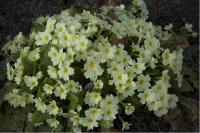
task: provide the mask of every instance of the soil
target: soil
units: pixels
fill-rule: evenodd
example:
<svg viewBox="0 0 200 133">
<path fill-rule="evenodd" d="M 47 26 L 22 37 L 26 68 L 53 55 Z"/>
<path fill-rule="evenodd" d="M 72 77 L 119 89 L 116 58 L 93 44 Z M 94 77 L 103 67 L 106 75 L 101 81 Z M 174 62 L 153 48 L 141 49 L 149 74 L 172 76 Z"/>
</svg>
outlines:
<svg viewBox="0 0 200 133">
<path fill-rule="evenodd" d="M 49 15 L 60 13 L 64 9 L 72 5 L 82 8 L 95 8 L 99 6 L 100 2 L 94 2 L 98 0 L 0 0 L 0 49 L 4 44 L 7 41 L 18 33 L 21 32 L 26 35 L 30 32 L 30 29 L 34 20 L 40 16 L 44 16 Z M 199 1 L 197 0 L 146 0 L 150 13 L 150 20 L 157 24 L 162 25 L 173 23 L 177 29 L 181 26 L 186 22 L 192 23 L 194 25 L 194 29 L 198 32 L 199 24 Z M 187 118 L 184 123 L 184 128 L 175 130 L 171 129 L 169 124 L 165 123 L 162 118 L 158 118 L 153 115 L 153 113 L 141 109 L 135 112 L 135 116 L 143 120 L 142 124 L 137 118 L 133 117 L 129 118 L 131 120 L 132 124 L 130 131 L 134 132 L 138 131 L 142 132 L 149 131 L 154 131 L 158 132 L 163 131 L 199 131 L 199 121 L 191 122 Z M 185 56 L 184 63 L 186 64 L 198 73 L 199 67 L 199 63 L 198 57 L 194 59 L 192 51 L 188 49 L 184 52 Z M 199 101 L 199 92 L 196 88 L 195 91 L 185 94 L 186 96 L 190 97 Z M 192 47 L 193 47 L 197 50 L 199 46 L 198 42 L 199 42 L 198 38 L 190 41 Z M 1 72 L 5 71 L 5 64 L 2 60 L 3 57 L 0 50 L 0 65 Z M 0 89 L 5 81 L 5 77 L 0 77 Z M 129 0 L 124 0 L 125 4 L 131 1 Z M 156 7 L 156 1 L 158 2 Z"/>
</svg>

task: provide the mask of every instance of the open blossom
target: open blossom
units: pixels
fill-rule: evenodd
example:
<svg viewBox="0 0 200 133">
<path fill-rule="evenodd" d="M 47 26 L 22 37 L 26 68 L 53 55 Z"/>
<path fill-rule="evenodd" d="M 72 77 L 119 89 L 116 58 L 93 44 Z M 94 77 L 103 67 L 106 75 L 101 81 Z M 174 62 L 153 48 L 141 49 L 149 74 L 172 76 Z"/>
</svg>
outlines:
<svg viewBox="0 0 200 133">
<path fill-rule="evenodd" d="M 113 108 L 118 109 L 118 105 L 119 101 L 118 97 L 114 97 L 111 93 L 109 96 L 108 94 L 104 100 L 103 98 L 100 104 L 101 108 L 105 108 L 109 107 Z"/>
<path fill-rule="evenodd" d="M 50 77 L 51 78 L 56 79 L 58 76 L 56 68 L 55 68 L 52 66 L 48 66 L 48 71 L 47 69 L 48 74 Z"/>
<path fill-rule="evenodd" d="M 54 30 L 55 22 L 56 24 L 56 19 L 49 18 L 47 21 L 46 27 L 46 31 L 51 32 Z"/>
<path fill-rule="evenodd" d="M 132 124 L 127 123 L 129 122 L 123 122 L 122 125 L 123 127 L 122 128 L 123 132 L 125 130 L 129 130 L 131 124 L 132 126 Z"/>
<path fill-rule="evenodd" d="M 139 93 L 138 96 L 139 97 L 142 104 L 146 104 L 145 103 L 154 101 L 156 97 L 155 92 L 152 90 L 148 89 L 146 90 L 142 93 Z"/>
<path fill-rule="evenodd" d="M 94 106 L 100 102 L 101 101 L 101 97 L 100 93 L 93 92 L 89 93 L 90 92 L 86 93 L 85 100 L 84 98 L 85 103 L 89 105 L 90 106 Z"/>
<path fill-rule="evenodd" d="M 145 76 L 142 74 L 138 76 L 137 80 L 136 84 L 137 82 L 137 88 L 139 92 L 143 91 L 147 89 L 149 89 L 150 85 L 151 87 L 150 80 L 150 76 L 149 75 L 145 75 Z"/>
<path fill-rule="evenodd" d="M 86 50 L 89 44 L 89 40 L 87 39 L 83 36 L 80 37 L 80 38 L 76 40 L 75 45 L 75 49 L 79 51 L 82 50 L 80 51 Z"/>
<path fill-rule="evenodd" d="M 72 35 L 67 32 L 63 32 L 63 33 L 59 35 L 60 41 L 59 39 L 59 44 L 62 45 L 60 46 L 64 48 L 72 46 L 71 45 L 71 41 L 73 37 L 72 36 Z"/>
<path fill-rule="evenodd" d="M 103 74 L 103 70 L 100 65 L 99 63 L 100 63 L 98 59 L 92 58 L 88 58 L 86 63 L 84 64 L 84 68 L 86 71 L 84 74 L 86 78 L 90 78 L 92 80 L 96 80 L 98 76 L 99 76 Z"/>
<path fill-rule="evenodd" d="M 93 117 L 88 116 L 84 118 L 84 120 L 83 125 L 88 128 L 86 129 L 89 130 L 94 129 L 94 127 L 98 127 L 98 122 L 94 119 L 93 118 Z"/>
<path fill-rule="evenodd" d="M 166 66 L 171 64 L 175 61 L 176 55 L 175 53 L 170 53 L 169 49 L 167 49 L 162 53 L 162 57 L 163 61 L 162 60 L 163 65 L 165 65 Z"/>
<path fill-rule="evenodd" d="M 19 89 L 14 89 L 4 97 L 6 98 L 4 99 L 8 100 L 9 104 L 15 107 L 18 107 L 19 106 L 18 101 L 18 95 L 17 95 L 19 91 Z"/>
<path fill-rule="evenodd" d="M 54 26 L 56 27 L 54 31 L 59 35 L 62 33 L 64 33 L 66 30 L 65 23 L 61 23 L 59 22 Z"/>
<path fill-rule="evenodd" d="M 74 74 L 74 69 L 71 67 L 67 65 L 61 65 L 63 66 L 59 66 L 58 74 L 60 78 L 64 79 L 65 81 L 69 80 L 69 76 Z"/>
<path fill-rule="evenodd" d="M 78 82 L 73 82 L 75 81 L 72 80 L 68 81 L 65 85 L 65 86 L 69 92 L 76 93 L 78 92 L 82 89 L 81 84 L 80 86 Z"/>
<path fill-rule="evenodd" d="M 103 87 L 103 82 L 101 80 L 97 80 L 97 82 L 96 80 L 94 84 L 96 89 L 102 89 Z"/>
<path fill-rule="evenodd" d="M 7 77 L 9 80 L 13 80 L 14 76 L 14 72 L 15 72 L 12 66 L 8 63 L 7 64 Z"/>
<path fill-rule="evenodd" d="M 54 66 L 61 64 L 62 64 L 66 57 L 66 53 L 62 51 L 64 50 L 62 49 L 61 48 L 58 52 L 54 47 L 52 47 L 49 52 L 48 55 L 51 59 L 52 62 Z"/>
<path fill-rule="evenodd" d="M 144 63 L 137 62 L 136 64 L 136 62 L 132 62 L 131 65 L 134 70 L 134 71 L 136 74 L 140 74 L 146 69 L 146 65 L 145 67 Z"/>
<path fill-rule="evenodd" d="M 28 75 L 24 76 L 24 79 L 26 86 L 30 88 L 30 90 L 31 90 L 38 85 L 38 78 L 34 76 L 30 77 L 32 76 L 26 76 Z"/>
<path fill-rule="evenodd" d="M 104 46 L 100 45 L 99 48 L 100 51 L 103 59 L 107 60 L 108 59 L 112 59 L 114 56 L 115 50 L 116 48 L 115 47 L 110 45 L 111 44 L 107 44 Z"/>
<path fill-rule="evenodd" d="M 59 63 L 57 59 L 58 59 L 58 52 L 53 46 L 48 53 L 48 55 L 51 59 L 52 62 L 54 66 L 58 64 Z"/>
<path fill-rule="evenodd" d="M 52 36 L 51 33 L 50 33 L 46 31 L 44 32 L 39 32 L 37 36 L 36 34 L 35 41 L 36 39 L 36 45 L 38 45 L 38 46 L 47 44 L 52 40 Z"/>
<path fill-rule="evenodd" d="M 101 109 L 93 108 L 89 108 L 89 109 L 85 111 L 85 116 L 87 116 L 88 118 L 88 116 L 93 118 L 95 120 L 101 120 L 102 118 L 102 113 L 103 113 Z"/>
<path fill-rule="evenodd" d="M 60 97 L 61 101 L 62 100 L 66 99 L 67 94 L 67 90 L 65 86 L 63 84 L 59 84 L 61 85 L 57 86 L 54 92 L 55 96 Z"/>
<path fill-rule="evenodd" d="M 39 59 L 40 57 L 40 53 L 39 55 L 40 49 L 38 48 L 34 50 L 29 52 L 29 54 L 28 59 L 32 61 L 35 61 Z"/>
<path fill-rule="evenodd" d="M 126 73 L 122 73 L 118 72 L 120 73 L 113 74 L 113 81 L 115 85 L 120 84 L 125 84 L 128 79 L 128 75 Z"/>
<path fill-rule="evenodd" d="M 53 87 L 47 84 L 46 83 L 43 87 L 43 91 L 44 90 L 46 94 L 52 94 L 53 92 Z"/>
<path fill-rule="evenodd" d="M 186 29 L 190 32 L 192 32 L 193 25 L 191 24 L 186 23 L 185 26 Z"/>
<path fill-rule="evenodd" d="M 70 63 L 74 62 L 74 55 L 75 55 L 74 51 L 70 48 L 69 47 L 66 54 L 66 58 L 64 59 L 68 60 L 66 61 Z"/>
<path fill-rule="evenodd" d="M 47 112 L 51 115 L 57 115 L 59 110 L 58 105 L 57 107 L 56 101 L 53 100 L 52 102 L 51 100 L 49 105 L 47 105 Z"/>
<path fill-rule="evenodd" d="M 125 114 L 129 115 L 133 113 L 135 109 L 134 105 L 133 107 L 129 102 L 125 107 Z"/>
<path fill-rule="evenodd" d="M 56 127 L 60 124 L 59 121 L 53 118 L 50 118 L 49 120 L 48 118 L 46 122 L 51 126 L 49 127 L 58 128 Z"/>
<path fill-rule="evenodd" d="M 45 113 L 47 108 L 47 105 L 39 98 L 34 100 L 35 104 L 35 107 L 38 109 L 36 110 L 43 112 L 41 113 Z"/>
</svg>

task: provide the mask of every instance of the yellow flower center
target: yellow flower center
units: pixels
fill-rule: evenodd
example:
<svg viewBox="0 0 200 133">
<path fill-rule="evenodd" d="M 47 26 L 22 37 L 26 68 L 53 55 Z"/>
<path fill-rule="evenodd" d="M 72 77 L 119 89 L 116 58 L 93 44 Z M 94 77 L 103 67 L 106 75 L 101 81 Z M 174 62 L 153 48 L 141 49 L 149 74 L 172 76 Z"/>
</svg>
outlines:
<svg viewBox="0 0 200 133">
<path fill-rule="evenodd" d="M 107 103 L 108 105 L 112 105 L 112 101 L 109 100 Z"/>
<path fill-rule="evenodd" d="M 139 69 L 140 65 L 136 63 L 132 66 L 136 69 Z"/>
<path fill-rule="evenodd" d="M 122 75 L 118 75 L 117 79 L 120 80 L 122 80 Z"/>
<path fill-rule="evenodd" d="M 83 42 L 80 42 L 80 44 L 82 47 L 85 46 L 85 42 L 81 41 Z"/>
<path fill-rule="evenodd" d="M 68 68 L 64 68 L 64 73 L 67 74 L 68 72 Z"/>
<path fill-rule="evenodd" d="M 139 83 L 141 85 L 145 84 L 144 83 L 144 80 L 140 80 Z"/>
<path fill-rule="evenodd" d="M 144 96 L 146 99 L 149 95 L 149 93 L 144 93 Z"/>
<path fill-rule="evenodd" d="M 95 63 L 91 61 L 89 64 L 89 67 L 92 68 L 95 66 Z"/>
<path fill-rule="evenodd" d="M 109 48 L 105 48 L 104 50 L 107 55 L 110 51 Z"/>
<path fill-rule="evenodd" d="M 94 109 L 91 113 L 95 116 L 97 115 L 97 111 L 95 110 Z"/>
<path fill-rule="evenodd" d="M 60 91 L 60 93 L 64 93 L 65 92 L 64 88 L 61 88 Z"/>
<path fill-rule="evenodd" d="M 68 36 L 66 34 L 64 37 L 65 42 L 66 41 L 68 40 Z"/>
<path fill-rule="evenodd" d="M 48 41 L 49 38 L 48 35 L 45 35 L 43 38 L 43 40 Z"/>
<path fill-rule="evenodd" d="M 64 29 L 63 28 L 59 28 L 59 32 L 64 32 Z"/>
<path fill-rule="evenodd" d="M 92 123 L 93 121 L 92 117 L 91 119 L 90 117 L 88 120 L 88 123 Z"/>
<path fill-rule="evenodd" d="M 116 50 L 116 55 L 120 55 L 121 53 L 121 51 L 120 50 Z"/>
</svg>

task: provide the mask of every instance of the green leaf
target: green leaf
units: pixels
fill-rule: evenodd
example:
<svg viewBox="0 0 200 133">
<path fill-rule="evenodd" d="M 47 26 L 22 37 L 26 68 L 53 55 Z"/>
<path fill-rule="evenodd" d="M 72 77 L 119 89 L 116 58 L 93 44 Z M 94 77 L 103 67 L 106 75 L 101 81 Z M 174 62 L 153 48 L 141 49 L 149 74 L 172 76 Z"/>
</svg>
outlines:
<svg viewBox="0 0 200 133">
<path fill-rule="evenodd" d="M 140 100 L 137 95 L 134 95 L 134 96 L 126 98 L 124 101 L 127 103 L 131 103 L 134 107 L 135 105 L 135 108 L 137 108 L 143 105 L 140 103 Z"/>
<path fill-rule="evenodd" d="M 33 75 L 34 71 L 35 68 L 36 70 L 36 65 L 38 65 L 34 62 L 31 62 L 27 57 L 23 57 L 22 60 L 23 65 L 24 67 L 24 71 L 23 71 L 25 75 Z"/>
<path fill-rule="evenodd" d="M 32 120 L 32 122 L 35 123 L 39 123 L 44 121 L 45 120 L 45 116 L 42 112 L 36 111 L 33 113 Z"/>
<path fill-rule="evenodd" d="M 12 61 L 16 61 L 20 56 L 20 51 L 15 51 L 15 53 L 12 53 L 10 57 Z"/>
<path fill-rule="evenodd" d="M 47 45 L 43 46 L 40 53 L 43 53 L 41 56 L 40 62 L 41 60 L 40 67 L 39 65 L 40 69 L 44 72 L 45 75 L 47 71 L 45 70 L 47 70 L 49 65 L 52 65 L 52 63 L 49 56 L 48 57 L 48 52 L 49 52 L 51 47 L 54 47 L 53 45 Z M 56 45 L 55 47 L 56 48 Z"/>
<path fill-rule="evenodd" d="M 44 31 L 45 30 L 45 26 L 41 24 L 34 22 L 31 30 L 32 32 L 36 32 L 36 33 L 40 31 Z"/>
<path fill-rule="evenodd" d="M 106 128 L 110 128 L 112 124 L 112 121 L 106 120 L 101 120 L 100 123 L 101 127 L 105 129 Z"/>
<path fill-rule="evenodd" d="M 53 85 L 57 82 L 56 81 L 50 78 L 46 77 L 45 78 L 43 82 L 45 84 Z"/>
<path fill-rule="evenodd" d="M 185 27 L 181 27 L 180 30 L 180 34 L 185 37 L 188 37 L 189 36 L 189 32 Z"/>
<path fill-rule="evenodd" d="M 84 104 L 84 100 L 86 92 L 86 91 L 83 90 L 79 92 L 75 95 L 79 98 L 79 105 L 83 105 Z"/>
<path fill-rule="evenodd" d="M 161 68 L 159 71 L 159 68 L 155 68 L 157 69 L 148 69 L 144 71 L 144 74 L 155 75 L 160 75 L 161 73 L 160 74 Z"/>
<path fill-rule="evenodd" d="M 79 102 L 79 98 L 75 95 L 76 94 L 70 93 L 68 97 L 69 103 L 67 107 L 69 107 L 66 109 L 71 110 L 75 110 L 78 106 Z"/>
</svg>

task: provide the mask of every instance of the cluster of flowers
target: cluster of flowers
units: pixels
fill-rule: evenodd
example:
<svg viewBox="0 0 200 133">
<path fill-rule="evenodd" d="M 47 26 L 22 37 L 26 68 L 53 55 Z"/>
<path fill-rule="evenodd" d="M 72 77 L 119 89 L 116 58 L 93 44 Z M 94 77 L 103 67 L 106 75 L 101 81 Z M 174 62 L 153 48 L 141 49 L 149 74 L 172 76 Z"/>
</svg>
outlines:
<svg viewBox="0 0 200 133">
<path fill-rule="evenodd" d="M 141 0 L 134 0 L 130 10 L 125 9 L 125 5 L 115 6 L 103 6 L 97 14 L 84 11 L 80 14 L 71 12 L 71 10 L 64 10 L 58 15 L 42 17 L 37 20 L 35 27 L 29 37 L 24 37 L 21 33 L 16 36 L 14 40 L 10 41 L 4 48 L 5 53 L 10 57 L 10 63 L 7 64 L 7 78 L 16 85 L 5 97 L 11 105 L 15 107 L 29 107 L 30 109 L 28 116 L 28 120 L 38 127 L 45 122 L 52 128 L 57 128 L 65 118 L 68 120 L 69 131 L 77 132 L 85 129 L 90 130 L 100 126 L 108 128 L 113 126 L 113 121 L 119 117 L 123 124 L 123 130 L 128 129 L 130 124 L 122 119 L 121 114 L 131 115 L 135 109 L 134 103 L 127 100 L 135 97 L 139 99 L 141 104 L 147 105 L 149 111 L 153 111 L 157 116 L 161 116 L 167 113 L 168 109 L 175 107 L 178 100 L 177 96 L 169 93 L 172 79 L 169 74 L 173 72 L 173 79 L 178 81 L 178 86 L 181 87 L 182 77 L 181 78 L 182 62 L 183 57 L 182 55 L 183 49 L 178 49 L 173 51 L 161 47 L 160 40 L 166 40 L 171 36 L 172 26 L 170 25 L 166 26 L 164 30 L 146 21 L 148 14 L 145 3 Z M 158 71 L 156 75 L 152 74 L 152 71 Z M 109 15 L 111 10 L 115 17 Z M 191 26 L 190 26 L 186 25 L 189 31 Z M 39 119 L 42 115 L 45 119 Z M 127 40 L 127 44 L 122 40 Z M 79 94 L 83 94 L 82 98 Z"/>
</svg>

